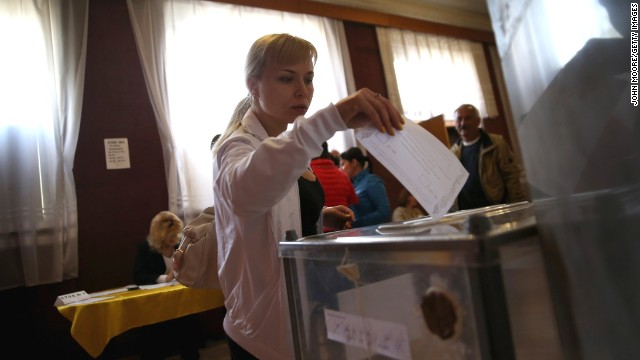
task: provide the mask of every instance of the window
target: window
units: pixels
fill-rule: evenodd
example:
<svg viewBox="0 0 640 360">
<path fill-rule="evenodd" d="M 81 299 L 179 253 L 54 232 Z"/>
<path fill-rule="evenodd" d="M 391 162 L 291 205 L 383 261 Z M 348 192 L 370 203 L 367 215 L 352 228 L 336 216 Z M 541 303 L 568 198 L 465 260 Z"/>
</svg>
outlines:
<svg viewBox="0 0 640 360">
<path fill-rule="evenodd" d="M 473 104 L 478 108 L 482 116 L 496 116 L 497 112 L 488 75 L 488 71 L 481 44 L 466 40 L 396 29 L 378 27 L 377 31 L 390 99 L 403 111 L 406 117 L 415 121 L 425 120 L 444 113 L 445 119 L 452 119 L 454 110 L 463 103 Z"/>
<path fill-rule="evenodd" d="M 72 169 L 79 126 L 84 74 L 84 43 L 88 5 L 87 1 L 28 2 L 11 0 L 0 2 L 0 49 L 4 55 L 0 59 L 0 162 L 0 260 L 3 264 L 3 274 L 0 281 L 0 290 L 24 285 L 29 286 L 57 282 L 77 276 L 77 232 L 76 197 Z"/>
<path fill-rule="evenodd" d="M 249 48 L 258 37 L 270 33 L 287 32 L 307 39 L 315 45 L 319 54 L 315 70 L 315 93 L 309 114 L 347 95 L 345 74 L 339 36 L 341 23 L 325 18 L 203 1 L 183 2 L 176 1 L 166 2 L 142 0 L 129 0 L 128 2 L 134 28 L 163 143 L 169 188 L 170 210 L 188 220 L 213 203 L 212 174 L 212 162 L 209 145 L 213 136 L 224 131 L 238 102 L 247 95 L 244 77 L 244 61 Z M 351 144 L 341 145 L 339 136 L 332 139 L 334 146 L 344 149 Z"/>
</svg>

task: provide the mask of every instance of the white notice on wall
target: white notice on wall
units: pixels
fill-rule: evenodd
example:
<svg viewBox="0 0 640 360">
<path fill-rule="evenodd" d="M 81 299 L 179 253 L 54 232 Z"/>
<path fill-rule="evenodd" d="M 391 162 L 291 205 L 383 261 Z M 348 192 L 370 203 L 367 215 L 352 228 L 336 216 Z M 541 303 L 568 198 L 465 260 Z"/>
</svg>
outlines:
<svg viewBox="0 0 640 360">
<path fill-rule="evenodd" d="M 110 139 L 104 139 L 105 152 L 107 169 L 125 169 L 131 167 L 130 163 L 128 143 L 128 138 L 112 138 Z"/>
</svg>

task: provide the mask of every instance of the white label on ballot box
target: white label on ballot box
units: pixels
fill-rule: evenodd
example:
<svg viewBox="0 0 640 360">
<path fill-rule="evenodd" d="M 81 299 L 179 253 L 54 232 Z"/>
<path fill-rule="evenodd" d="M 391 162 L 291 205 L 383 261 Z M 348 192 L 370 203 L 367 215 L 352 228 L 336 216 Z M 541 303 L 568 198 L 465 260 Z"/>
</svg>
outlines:
<svg viewBox="0 0 640 360">
<path fill-rule="evenodd" d="M 55 302 L 54 306 L 66 305 L 74 303 L 81 301 L 90 299 L 90 295 L 83 290 L 84 291 L 80 291 L 72 293 L 62 295 L 58 296 Z"/>
<path fill-rule="evenodd" d="M 386 321 L 369 318 L 328 309 L 325 309 L 325 319 L 329 339 L 360 348 L 365 349 L 397 359 L 402 360 L 407 360 L 411 359 L 411 353 L 407 329 L 404 325 Z"/>
</svg>

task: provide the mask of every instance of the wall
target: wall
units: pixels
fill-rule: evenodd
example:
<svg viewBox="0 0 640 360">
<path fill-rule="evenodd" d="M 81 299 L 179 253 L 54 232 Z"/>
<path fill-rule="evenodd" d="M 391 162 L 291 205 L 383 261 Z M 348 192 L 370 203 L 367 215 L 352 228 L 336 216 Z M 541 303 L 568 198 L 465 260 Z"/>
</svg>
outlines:
<svg viewBox="0 0 640 360">
<path fill-rule="evenodd" d="M 78 202 L 79 244 L 79 288 L 89 291 L 111 288 L 132 283 L 132 267 L 136 243 L 145 239 L 151 218 L 160 211 L 167 209 L 168 199 L 162 150 L 153 110 L 149 100 L 125 1 L 91 1 L 90 10 L 84 99 L 79 138 L 74 165 L 74 172 Z M 105 138 L 128 138 L 131 169 L 106 170 L 104 143 Z"/>
<path fill-rule="evenodd" d="M 357 66 L 353 66 L 353 72 L 356 88 L 366 87 L 387 97 L 387 91 L 382 62 L 378 45 L 376 32 L 374 27 L 370 25 L 352 22 L 344 22 L 345 32 L 349 46 L 349 53 L 352 64 L 357 64 Z M 374 157 L 369 155 L 371 162 L 373 172 L 383 178 L 391 206 L 392 211 L 396 207 L 398 195 L 402 186 L 398 180 Z"/>
</svg>

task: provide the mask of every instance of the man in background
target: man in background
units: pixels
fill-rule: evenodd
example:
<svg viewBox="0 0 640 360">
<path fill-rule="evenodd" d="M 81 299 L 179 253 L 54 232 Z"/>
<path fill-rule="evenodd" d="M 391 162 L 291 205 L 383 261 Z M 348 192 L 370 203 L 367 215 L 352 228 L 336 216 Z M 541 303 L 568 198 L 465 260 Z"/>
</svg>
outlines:
<svg viewBox="0 0 640 360">
<path fill-rule="evenodd" d="M 459 159 L 470 175 L 457 197 L 457 210 L 473 209 L 497 204 L 518 202 L 527 200 L 520 180 L 521 170 L 509 146 L 501 135 L 487 133 L 480 128 L 481 120 L 479 112 L 475 106 L 468 104 L 463 104 L 455 110 L 455 127 L 460 137 L 450 149 Z"/>
</svg>

